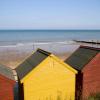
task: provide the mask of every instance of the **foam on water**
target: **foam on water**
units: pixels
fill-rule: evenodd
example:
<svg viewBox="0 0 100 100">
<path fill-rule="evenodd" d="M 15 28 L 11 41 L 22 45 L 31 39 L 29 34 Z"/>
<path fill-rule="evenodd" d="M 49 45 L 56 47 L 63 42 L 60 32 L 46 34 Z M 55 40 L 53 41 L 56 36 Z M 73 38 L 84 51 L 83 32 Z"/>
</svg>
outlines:
<svg viewBox="0 0 100 100">
<path fill-rule="evenodd" d="M 9 43 L 5 44 L 6 45 L 1 45 L 0 47 L 8 47 L 6 48 L 11 47 L 17 47 L 26 46 L 39 45 L 45 45 L 56 44 L 54 45 L 59 44 L 57 45 L 64 44 L 72 44 L 76 42 L 72 41 L 60 41 L 58 42 L 36 42 L 22 43 L 17 43 L 15 44 L 11 43 L 13 44 Z"/>
</svg>

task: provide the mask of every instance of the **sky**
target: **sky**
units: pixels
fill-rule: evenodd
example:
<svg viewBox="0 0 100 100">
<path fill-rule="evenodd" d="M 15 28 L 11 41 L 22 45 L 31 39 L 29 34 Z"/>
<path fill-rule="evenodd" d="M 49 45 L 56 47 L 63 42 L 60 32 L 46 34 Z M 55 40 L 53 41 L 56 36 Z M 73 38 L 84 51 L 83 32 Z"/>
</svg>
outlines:
<svg viewBox="0 0 100 100">
<path fill-rule="evenodd" d="M 100 0 L 0 0 L 0 29 L 100 29 Z"/>
</svg>

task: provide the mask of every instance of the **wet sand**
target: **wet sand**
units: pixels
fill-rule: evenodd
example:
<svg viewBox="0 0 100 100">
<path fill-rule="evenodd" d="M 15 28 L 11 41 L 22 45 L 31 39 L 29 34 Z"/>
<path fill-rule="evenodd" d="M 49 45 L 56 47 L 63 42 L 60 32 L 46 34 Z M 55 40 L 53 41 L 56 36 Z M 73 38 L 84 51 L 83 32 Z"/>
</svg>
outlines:
<svg viewBox="0 0 100 100">
<path fill-rule="evenodd" d="M 20 53 L 16 51 L 10 50 L 12 51 L 6 51 L 8 52 L 4 51 L 0 52 L 0 63 L 7 66 L 12 68 L 13 70 L 15 68 L 23 61 L 29 56 L 30 56 L 32 52 L 27 53 L 29 52 L 22 52 Z M 65 60 L 66 58 L 72 54 L 72 52 L 65 52 L 67 53 L 57 54 L 53 54 L 59 57 L 60 59 Z"/>
<path fill-rule="evenodd" d="M 40 48 L 47 51 L 51 52 L 55 55 L 59 57 L 60 59 L 64 60 L 74 52 L 79 46 L 80 45 L 73 44 L 75 45 L 63 44 L 58 45 L 52 44 L 54 45 L 45 46 L 47 45 L 43 46 L 45 45 L 39 46 L 41 45 L 35 45 L 34 49 L 32 45 L 31 46 L 29 45 L 23 45 L 10 47 L 12 46 L 4 47 L 0 47 L 0 64 L 2 64 L 12 68 L 13 69 L 15 68 L 23 61 L 29 56 L 31 55 L 33 51 L 34 51 L 38 48 Z"/>
</svg>

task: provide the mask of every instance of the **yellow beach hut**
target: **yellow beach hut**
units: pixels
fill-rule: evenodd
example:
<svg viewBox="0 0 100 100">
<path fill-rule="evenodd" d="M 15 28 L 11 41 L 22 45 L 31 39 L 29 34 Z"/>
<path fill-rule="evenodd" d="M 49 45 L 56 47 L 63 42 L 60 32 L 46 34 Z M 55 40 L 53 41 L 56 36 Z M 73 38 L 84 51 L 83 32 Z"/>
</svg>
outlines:
<svg viewBox="0 0 100 100">
<path fill-rule="evenodd" d="M 20 93 L 21 94 L 20 97 L 21 100 L 75 100 L 75 79 L 77 72 L 77 71 L 68 65 L 66 64 L 61 60 L 52 54 L 43 50 L 40 49 L 36 49 L 38 50 L 29 57 L 22 63 L 16 68 L 16 71 L 19 79 Z"/>
</svg>

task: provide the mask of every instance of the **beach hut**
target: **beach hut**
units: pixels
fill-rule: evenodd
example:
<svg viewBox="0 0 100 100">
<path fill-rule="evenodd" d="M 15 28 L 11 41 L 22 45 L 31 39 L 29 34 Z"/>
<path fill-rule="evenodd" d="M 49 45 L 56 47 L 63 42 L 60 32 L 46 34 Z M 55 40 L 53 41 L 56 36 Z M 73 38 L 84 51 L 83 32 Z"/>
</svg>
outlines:
<svg viewBox="0 0 100 100">
<path fill-rule="evenodd" d="M 13 74 L 12 69 L 9 68 L 5 66 L 0 64 L 0 100 L 14 100 L 14 86 L 16 82 L 15 81 Z"/>
<path fill-rule="evenodd" d="M 19 89 L 21 96 L 20 95 L 20 100 L 61 100 L 75 100 L 75 79 L 77 72 L 76 70 L 71 67 L 67 64 L 66 64 L 61 60 L 52 54 L 46 51 L 39 49 L 35 52 L 16 68 L 17 76 L 18 74 L 19 84 L 20 88 Z"/>
<path fill-rule="evenodd" d="M 85 46 L 80 46 L 70 57 L 65 60 L 66 64 L 67 63 L 75 69 L 79 71 L 78 72 L 76 79 L 76 94 L 77 100 L 79 100 L 81 94 L 82 99 L 86 98 L 85 99 L 91 95 L 98 93 L 100 93 L 100 49 L 98 48 L 91 47 Z"/>
</svg>

